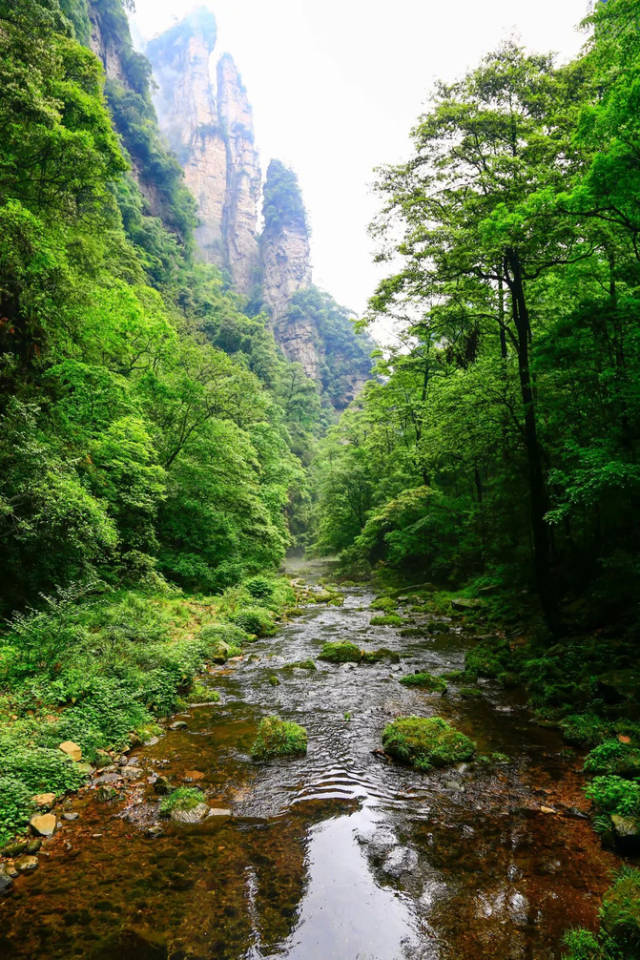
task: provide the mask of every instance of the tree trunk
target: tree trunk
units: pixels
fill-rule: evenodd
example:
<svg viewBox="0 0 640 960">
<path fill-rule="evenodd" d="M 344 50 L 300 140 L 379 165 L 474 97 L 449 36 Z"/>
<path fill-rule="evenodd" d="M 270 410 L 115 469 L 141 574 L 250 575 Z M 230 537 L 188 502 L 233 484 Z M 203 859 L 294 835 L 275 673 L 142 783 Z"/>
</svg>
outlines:
<svg viewBox="0 0 640 960">
<path fill-rule="evenodd" d="M 521 397 L 524 411 L 524 435 L 529 477 L 530 515 L 533 540 L 534 565 L 536 584 L 545 619 L 552 632 L 557 633 L 560 627 L 556 589 L 551 575 L 551 538 L 545 519 L 548 506 L 537 427 L 536 413 L 530 367 L 530 341 L 531 331 L 520 262 L 518 253 L 511 251 L 508 258 L 511 271 L 510 284 L 514 319 L 518 343 L 518 366 Z"/>
</svg>

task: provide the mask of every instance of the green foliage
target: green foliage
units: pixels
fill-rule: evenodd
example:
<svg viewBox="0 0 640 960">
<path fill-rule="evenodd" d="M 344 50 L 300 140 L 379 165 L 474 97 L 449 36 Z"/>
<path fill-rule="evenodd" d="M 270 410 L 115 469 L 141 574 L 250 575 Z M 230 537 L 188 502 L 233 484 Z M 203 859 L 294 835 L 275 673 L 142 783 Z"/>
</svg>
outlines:
<svg viewBox="0 0 640 960">
<path fill-rule="evenodd" d="M 447 689 L 447 684 L 446 680 L 432 675 L 427 672 L 420 672 L 409 675 L 400 678 L 400 683 L 406 686 L 413 687 L 413 686 L 423 688 L 433 692 L 445 693 Z"/>
<path fill-rule="evenodd" d="M 326 662 L 337 663 L 346 663 L 348 662 L 357 663 L 361 661 L 363 653 L 357 646 L 349 642 L 338 641 L 334 642 L 328 642 L 324 644 L 318 658 Z"/>
<path fill-rule="evenodd" d="M 427 771 L 435 767 L 441 767 L 471 759 L 475 751 L 475 745 L 470 739 L 439 717 L 423 718 L 413 716 L 395 720 L 386 727 L 381 738 L 385 751 L 397 759 L 422 771 Z"/>
<path fill-rule="evenodd" d="M 246 633 L 261 637 L 274 635 L 277 630 L 271 611 L 263 607 L 255 606 L 253 607 L 246 607 L 239 612 L 234 617 L 234 622 Z"/>
<path fill-rule="evenodd" d="M 194 809 L 204 802 L 204 796 L 201 790 L 195 788 L 182 786 L 176 789 L 162 799 L 160 806 L 160 814 L 166 817 L 170 816 L 173 811 L 182 811 L 186 812 Z"/>
<path fill-rule="evenodd" d="M 599 811 L 610 814 L 615 814 L 625 817 L 640 817 L 640 782 L 630 781 L 619 776 L 610 775 L 595 777 L 585 790 L 586 796 L 593 801 L 594 805 Z"/>
<path fill-rule="evenodd" d="M 269 601 L 273 599 L 274 591 L 275 587 L 273 582 L 266 577 L 262 576 L 257 576 L 245 581 L 245 586 L 251 596 L 256 600 Z"/>
<path fill-rule="evenodd" d="M 251 755 L 254 760 L 263 761 L 282 756 L 293 756 L 307 753 L 307 733 L 303 727 L 291 721 L 285 721 L 276 716 L 261 719 L 256 738 L 251 749 Z"/>
<path fill-rule="evenodd" d="M 598 774 L 617 774 L 623 776 L 640 776 L 640 750 L 633 744 L 621 742 L 617 739 L 609 739 L 595 747 L 588 755 L 585 761 L 584 768 L 586 772 Z"/>
<path fill-rule="evenodd" d="M 5 776 L 0 776 L 0 846 L 4 844 L 20 829 L 27 825 L 32 810 L 32 791 L 20 780 Z"/>
<path fill-rule="evenodd" d="M 264 188 L 264 194 L 263 213 L 265 225 L 265 234 L 276 234 L 285 229 L 289 229 L 306 233 L 308 229 L 306 212 L 304 208 L 301 191 L 295 173 L 278 160 L 272 160 L 269 165 Z"/>
<path fill-rule="evenodd" d="M 568 953 L 563 954 L 563 960 L 628 960 L 639 955 L 640 947 L 640 871 L 626 866 L 617 877 L 614 883 L 605 896 L 599 915 L 601 926 L 597 935 L 585 930 L 573 930 L 565 936 L 564 946 L 568 949 Z"/>
</svg>

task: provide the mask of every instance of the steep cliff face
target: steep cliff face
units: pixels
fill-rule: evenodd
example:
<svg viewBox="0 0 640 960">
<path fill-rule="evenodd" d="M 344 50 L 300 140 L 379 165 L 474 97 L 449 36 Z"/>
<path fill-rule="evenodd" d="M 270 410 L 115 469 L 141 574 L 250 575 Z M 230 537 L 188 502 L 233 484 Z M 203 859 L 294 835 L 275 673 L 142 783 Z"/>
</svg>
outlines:
<svg viewBox="0 0 640 960">
<path fill-rule="evenodd" d="M 196 231 L 197 244 L 206 260 L 228 270 L 236 289 L 246 295 L 252 293 L 258 261 L 257 225 L 260 182 L 259 158 L 255 149 L 251 109 L 237 69 L 231 57 L 225 56 L 219 62 L 214 80 L 211 69 L 211 60 L 217 37 L 215 18 L 206 10 L 200 10 L 150 44 L 148 50 L 158 88 L 154 99 L 160 122 L 171 147 L 184 169 L 186 183 L 195 197 L 201 222 Z"/>
<path fill-rule="evenodd" d="M 320 356 L 311 318 L 300 310 L 290 311 L 295 294 L 311 287 L 312 277 L 308 226 L 300 189 L 295 174 L 279 161 L 271 161 L 264 188 L 264 229 L 261 239 L 263 290 L 264 301 L 271 315 L 274 333 L 285 354 L 290 360 L 300 362 L 308 376 L 318 380 Z"/>
<path fill-rule="evenodd" d="M 223 228 L 225 245 L 226 265 L 238 290 L 248 296 L 259 281 L 259 250 L 257 237 L 258 221 L 258 209 L 262 179 L 258 152 L 255 146 L 252 111 L 236 65 L 231 56 L 226 53 L 219 62 L 217 72 L 218 112 L 226 142 L 227 156 L 227 188 Z"/>
<path fill-rule="evenodd" d="M 370 370 L 370 341 L 354 334 L 349 314 L 312 286 L 309 228 L 297 176 L 277 159 L 270 163 L 264 185 L 263 230 L 259 235 L 259 208 L 262 176 L 254 135 L 252 111 L 240 74 L 231 56 L 224 54 L 212 70 L 212 61 L 217 39 L 216 19 L 204 7 L 150 43 L 147 49 L 157 87 L 154 100 L 161 128 L 184 171 L 186 183 L 195 198 L 200 221 L 195 238 L 203 258 L 227 271 L 236 290 L 248 298 L 253 308 L 267 310 L 275 337 L 288 360 L 298 362 L 336 408 L 342 408 Z"/>
</svg>

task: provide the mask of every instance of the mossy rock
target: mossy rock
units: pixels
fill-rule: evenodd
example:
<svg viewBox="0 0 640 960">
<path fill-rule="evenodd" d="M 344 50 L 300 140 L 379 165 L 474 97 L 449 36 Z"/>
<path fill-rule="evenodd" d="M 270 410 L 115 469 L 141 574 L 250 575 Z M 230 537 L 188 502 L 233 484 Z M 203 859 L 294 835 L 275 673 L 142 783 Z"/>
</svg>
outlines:
<svg viewBox="0 0 640 960">
<path fill-rule="evenodd" d="M 364 652 L 362 656 L 362 663 L 374 664 L 384 660 L 389 660 L 390 662 L 397 663 L 400 661 L 400 656 L 398 653 L 387 648 L 381 648 L 374 651 Z"/>
<path fill-rule="evenodd" d="M 401 637 L 406 638 L 423 638 L 426 636 L 426 632 L 425 628 L 421 627 L 406 627 L 399 631 Z"/>
<path fill-rule="evenodd" d="M 204 796 L 202 792 L 196 788 L 190 787 L 179 787 L 166 796 L 165 796 L 160 805 L 160 815 L 168 817 L 177 811 L 182 812 L 187 812 L 195 810 L 204 802 Z"/>
<path fill-rule="evenodd" d="M 224 663 L 227 659 L 240 653 L 244 642 L 248 639 L 246 633 L 236 625 L 226 624 L 210 624 L 202 628 L 200 636 L 208 645 L 207 655 L 210 660 L 217 663 Z"/>
<path fill-rule="evenodd" d="M 441 767 L 469 760 L 473 757 L 476 747 L 473 741 L 439 717 L 424 718 L 413 716 L 396 719 L 386 727 L 381 738 L 385 751 L 396 759 L 421 771 L 427 771 L 435 767 Z"/>
<path fill-rule="evenodd" d="M 325 643 L 318 658 L 324 661 L 334 663 L 359 663 L 363 656 L 363 652 L 354 644 L 347 642 L 338 641 Z"/>
<path fill-rule="evenodd" d="M 461 687 L 458 692 L 460 696 L 464 699 L 475 699 L 482 698 L 483 694 L 479 688 L 475 687 Z"/>
<path fill-rule="evenodd" d="M 292 756 L 306 754 L 307 750 L 307 732 L 303 727 L 294 722 L 283 720 L 275 715 L 263 719 L 260 723 L 256 738 L 251 749 L 251 755 L 254 760 L 262 761 L 282 756 Z"/>
<path fill-rule="evenodd" d="M 396 600 L 388 596 L 382 596 L 373 601 L 370 606 L 370 610 L 384 611 L 388 612 L 395 611 L 398 605 Z"/>
<path fill-rule="evenodd" d="M 371 618 L 370 623 L 371 626 L 402 626 L 405 622 L 401 617 L 394 614 L 386 614 L 379 616 L 375 616 Z"/>
<path fill-rule="evenodd" d="M 313 672 L 317 671 L 317 667 L 313 660 L 309 659 L 305 660 L 297 661 L 284 665 L 282 669 L 286 670 L 301 669 L 306 671 Z"/>
<path fill-rule="evenodd" d="M 406 686 L 418 687 L 426 689 L 432 692 L 437 692 L 444 693 L 447 689 L 447 683 L 443 678 L 434 676 L 427 672 L 419 672 L 400 678 L 400 683 Z"/>
</svg>

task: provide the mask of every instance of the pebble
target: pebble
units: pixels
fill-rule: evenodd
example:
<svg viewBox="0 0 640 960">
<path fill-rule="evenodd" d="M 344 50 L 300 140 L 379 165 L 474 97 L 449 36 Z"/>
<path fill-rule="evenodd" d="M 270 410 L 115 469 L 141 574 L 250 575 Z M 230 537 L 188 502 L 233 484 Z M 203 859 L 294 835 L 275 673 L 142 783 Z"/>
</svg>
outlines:
<svg viewBox="0 0 640 960">
<path fill-rule="evenodd" d="M 69 822 L 77 820 L 79 818 L 79 814 L 76 812 L 66 812 L 62 815 L 64 820 Z"/>
<path fill-rule="evenodd" d="M 185 729 L 189 726 L 185 721 L 179 720 L 181 721 L 175 721 L 169 725 L 169 729 L 175 731 Z"/>
</svg>

